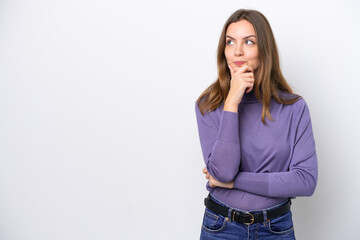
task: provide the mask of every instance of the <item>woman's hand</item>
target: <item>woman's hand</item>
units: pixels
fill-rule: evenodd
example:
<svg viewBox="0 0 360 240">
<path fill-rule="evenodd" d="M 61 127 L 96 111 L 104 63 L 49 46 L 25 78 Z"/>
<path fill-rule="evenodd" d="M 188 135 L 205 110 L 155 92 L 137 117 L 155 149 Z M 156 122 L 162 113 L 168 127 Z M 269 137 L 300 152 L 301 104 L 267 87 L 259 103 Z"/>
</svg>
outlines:
<svg viewBox="0 0 360 240">
<path fill-rule="evenodd" d="M 238 105 L 241 101 L 243 97 L 245 91 L 246 89 L 246 93 L 248 93 L 253 89 L 254 79 L 254 72 L 253 68 L 245 63 L 240 67 L 237 67 L 235 64 L 231 63 L 228 66 L 230 70 L 231 74 L 230 88 L 226 101 L 227 101 L 233 104 L 237 104 Z"/>
<path fill-rule="evenodd" d="M 210 175 L 209 172 L 208 172 L 206 167 L 205 167 L 202 172 L 205 174 L 206 179 L 210 180 L 209 181 L 210 188 L 211 187 L 218 187 L 229 188 L 233 188 L 233 182 L 227 183 L 220 182 Z"/>
</svg>

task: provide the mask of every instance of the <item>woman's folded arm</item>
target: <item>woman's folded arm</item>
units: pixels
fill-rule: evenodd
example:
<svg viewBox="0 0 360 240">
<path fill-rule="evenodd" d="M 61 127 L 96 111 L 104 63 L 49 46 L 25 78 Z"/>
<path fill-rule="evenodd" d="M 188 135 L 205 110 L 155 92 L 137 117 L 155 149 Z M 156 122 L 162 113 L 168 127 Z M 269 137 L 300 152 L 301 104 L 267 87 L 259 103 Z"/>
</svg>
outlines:
<svg viewBox="0 0 360 240">
<path fill-rule="evenodd" d="M 256 172 L 238 172 L 234 180 L 234 188 L 240 189 L 252 193 L 265 196 L 274 197 L 284 197 L 311 196 L 314 192 L 317 184 L 318 174 L 318 170 L 316 150 L 309 110 L 305 102 L 303 103 L 299 112 L 299 119 L 296 130 L 292 157 L 288 171 L 284 172 L 254 173 Z"/>
<path fill-rule="evenodd" d="M 239 112 L 223 111 L 222 109 L 220 120 L 219 122 L 215 121 L 212 117 L 210 113 L 201 114 L 197 104 L 195 104 L 195 109 L 197 121 L 200 142 L 205 164 L 209 173 L 216 179 L 221 182 L 231 182 L 235 177 L 239 169 L 241 158 L 239 128 Z"/>
</svg>

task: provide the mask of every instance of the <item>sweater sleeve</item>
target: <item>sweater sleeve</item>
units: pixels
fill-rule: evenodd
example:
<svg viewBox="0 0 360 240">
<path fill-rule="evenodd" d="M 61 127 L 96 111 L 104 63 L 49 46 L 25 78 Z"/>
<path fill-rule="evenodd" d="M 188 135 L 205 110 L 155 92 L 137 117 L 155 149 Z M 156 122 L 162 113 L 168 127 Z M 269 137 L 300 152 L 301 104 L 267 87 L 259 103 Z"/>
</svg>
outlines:
<svg viewBox="0 0 360 240">
<path fill-rule="evenodd" d="M 225 111 L 221 110 L 221 115 L 219 123 L 213 119 L 210 113 L 206 113 L 202 114 L 199 109 L 197 104 L 195 104 L 195 109 L 197 121 L 199 137 L 203 155 L 206 167 L 211 176 L 212 176 L 217 180 L 221 182 L 231 182 L 239 170 L 240 162 L 240 149 L 239 126 L 238 112 Z"/>
<path fill-rule="evenodd" d="M 296 129 L 292 155 L 288 172 L 253 173 L 255 172 L 238 172 L 234 180 L 234 188 L 240 189 L 252 193 L 259 195 L 271 197 L 284 197 L 311 196 L 314 192 L 317 184 L 318 172 L 316 149 L 309 110 L 304 100 L 302 102 L 299 113 L 300 118 Z"/>
</svg>

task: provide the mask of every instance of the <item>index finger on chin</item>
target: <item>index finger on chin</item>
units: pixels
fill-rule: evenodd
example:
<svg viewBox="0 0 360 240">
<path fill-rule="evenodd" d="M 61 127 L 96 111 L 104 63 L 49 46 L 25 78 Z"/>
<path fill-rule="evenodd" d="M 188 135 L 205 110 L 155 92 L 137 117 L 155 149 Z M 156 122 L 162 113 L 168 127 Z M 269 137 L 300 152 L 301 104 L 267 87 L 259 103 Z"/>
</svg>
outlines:
<svg viewBox="0 0 360 240">
<path fill-rule="evenodd" d="M 254 72 L 253 67 L 249 66 L 247 66 L 247 71 Z"/>
</svg>

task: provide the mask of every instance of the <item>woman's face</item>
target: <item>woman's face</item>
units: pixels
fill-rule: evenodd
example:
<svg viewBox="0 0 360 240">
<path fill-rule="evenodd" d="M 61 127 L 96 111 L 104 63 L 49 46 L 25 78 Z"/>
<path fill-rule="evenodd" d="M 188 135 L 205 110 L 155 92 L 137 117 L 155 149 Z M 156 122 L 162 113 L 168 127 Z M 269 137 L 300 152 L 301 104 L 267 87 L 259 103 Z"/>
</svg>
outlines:
<svg viewBox="0 0 360 240">
<path fill-rule="evenodd" d="M 257 37 L 254 29 L 251 23 L 246 20 L 242 20 L 230 24 L 227 29 L 226 34 L 225 56 L 227 61 L 228 65 L 232 63 L 236 70 L 243 64 L 245 63 L 250 66 L 254 69 L 254 71 L 258 68 L 259 64 L 258 52 Z"/>
</svg>

